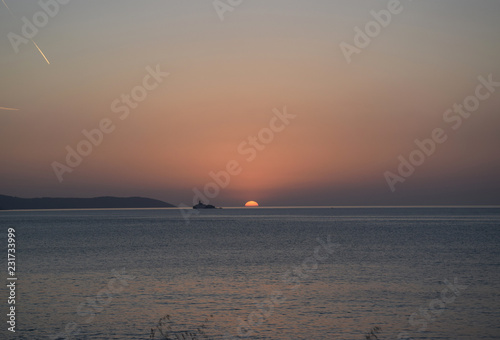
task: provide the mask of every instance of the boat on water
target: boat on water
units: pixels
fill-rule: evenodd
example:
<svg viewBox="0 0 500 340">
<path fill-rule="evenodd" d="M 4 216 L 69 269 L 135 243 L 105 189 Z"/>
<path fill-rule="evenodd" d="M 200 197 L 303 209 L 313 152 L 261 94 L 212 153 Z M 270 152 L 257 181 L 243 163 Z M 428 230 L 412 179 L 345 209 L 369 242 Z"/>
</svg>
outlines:
<svg viewBox="0 0 500 340">
<path fill-rule="evenodd" d="M 199 203 L 193 206 L 193 209 L 215 209 L 216 207 L 212 205 L 208 204 L 205 204 L 200 201 L 199 202 Z"/>
</svg>

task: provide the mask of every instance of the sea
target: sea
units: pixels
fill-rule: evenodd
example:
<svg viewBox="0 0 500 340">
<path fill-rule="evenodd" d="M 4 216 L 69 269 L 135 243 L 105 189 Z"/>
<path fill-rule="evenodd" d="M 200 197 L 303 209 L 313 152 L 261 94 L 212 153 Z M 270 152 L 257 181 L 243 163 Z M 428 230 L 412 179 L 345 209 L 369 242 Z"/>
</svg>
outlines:
<svg viewBox="0 0 500 340">
<path fill-rule="evenodd" d="M 194 211 L 185 209 L 145 209 L 0 211 L 1 230 L 0 241 L 3 249 L 0 339 L 348 339 L 500 339 L 500 207 L 276 207 L 272 208 L 230 208 Z M 8 249 L 15 249 L 15 258 L 8 259 Z"/>
</svg>

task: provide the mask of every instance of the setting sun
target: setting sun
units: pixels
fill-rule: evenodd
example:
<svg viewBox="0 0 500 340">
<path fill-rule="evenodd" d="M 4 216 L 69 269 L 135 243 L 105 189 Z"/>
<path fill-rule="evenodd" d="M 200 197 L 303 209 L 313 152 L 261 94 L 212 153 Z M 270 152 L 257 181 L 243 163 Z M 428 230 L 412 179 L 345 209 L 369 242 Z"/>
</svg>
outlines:
<svg viewBox="0 0 500 340">
<path fill-rule="evenodd" d="M 257 207 L 260 205 L 257 202 L 253 201 L 248 201 L 245 205 L 245 207 Z"/>
</svg>

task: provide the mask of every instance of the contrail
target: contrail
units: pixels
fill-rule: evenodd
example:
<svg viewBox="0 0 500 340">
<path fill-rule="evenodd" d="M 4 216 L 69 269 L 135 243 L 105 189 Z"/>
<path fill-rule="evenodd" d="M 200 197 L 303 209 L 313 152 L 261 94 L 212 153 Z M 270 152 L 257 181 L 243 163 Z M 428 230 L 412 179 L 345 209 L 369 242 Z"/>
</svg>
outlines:
<svg viewBox="0 0 500 340">
<path fill-rule="evenodd" d="M 50 65 L 50 63 L 42 51 L 38 46 L 33 40 L 31 40 L 36 47 L 44 58 L 45 58 L 46 62 Z"/>
<path fill-rule="evenodd" d="M 0 107 L 0 110 L 12 110 L 16 111 L 20 109 L 14 108 L 12 108 Z"/>
<path fill-rule="evenodd" d="M 30 39 L 33 43 L 40 53 L 44 58 L 49 65 L 50 65 L 50 63 L 42 51 L 39 47 L 34 41 L 35 40 Z M 3 3 L 13 17 L 15 17 L 13 13 L 8 6 L 5 1 L 6 0 L 2 0 Z"/>
<path fill-rule="evenodd" d="M 15 17 L 13 13 L 7 5 L 4 0 L 2 0 L 3 3 L 10 13 L 11 15 Z"/>
</svg>

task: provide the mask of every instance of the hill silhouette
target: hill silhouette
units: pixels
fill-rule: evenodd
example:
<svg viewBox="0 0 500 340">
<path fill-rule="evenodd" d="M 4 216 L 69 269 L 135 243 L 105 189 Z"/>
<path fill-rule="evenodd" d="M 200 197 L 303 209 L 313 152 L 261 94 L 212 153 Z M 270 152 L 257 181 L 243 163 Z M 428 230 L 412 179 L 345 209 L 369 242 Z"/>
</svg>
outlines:
<svg viewBox="0 0 500 340">
<path fill-rule="evenodd" d="M 39 198 L 22 198 L 4 195 L 0 195 L 0 210 L 36 209 L 88 209 L 111 208 L 149 208 L 172 207 L 176 206 L 159 200 L 140 197 L 110 197 L 110 196 L 90 198 L 51 198 L 47 197 Z"/>
</svg>

